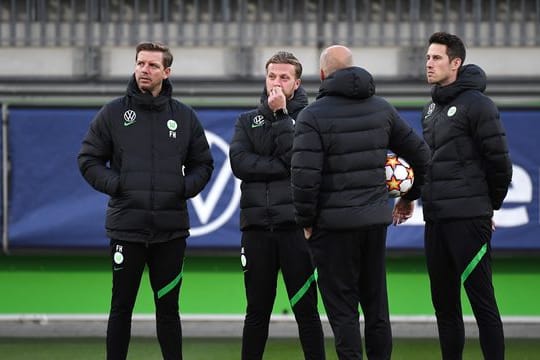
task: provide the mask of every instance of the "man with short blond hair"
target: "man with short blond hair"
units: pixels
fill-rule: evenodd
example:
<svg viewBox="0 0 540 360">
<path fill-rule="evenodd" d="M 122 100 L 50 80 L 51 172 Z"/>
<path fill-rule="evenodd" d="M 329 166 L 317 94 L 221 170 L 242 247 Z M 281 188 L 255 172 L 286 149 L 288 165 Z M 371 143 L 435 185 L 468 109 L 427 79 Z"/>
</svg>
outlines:
<svg viewBox="0 0 540 360">
<path fill-rule="evenodd" d="M 301 86 L 302 65 L 291 52 L 279 51 L 266 62 L 266 81 L 258 108 L 240 115 L 235 125 L 235 131 L 230 147 L 230 161 L 234 175 L 242 180 L 242 192 L 240 204 L 241 256 L 247 302 L 247 307 L 242 339 L 242 360 L 261 360 L 267 339 L 270 319 L 275 298 L 278 274 L 281 269 L 292 310 L 298 324 L 300 340 L 306 359 L 325 359 L 323 334 L 317 306 L 316 274 L 307 243 L 301 228 L 295 223 L 290 186 L 290 165 L 295 118 L 307 104 L 307 94 Z"/>
</svg>

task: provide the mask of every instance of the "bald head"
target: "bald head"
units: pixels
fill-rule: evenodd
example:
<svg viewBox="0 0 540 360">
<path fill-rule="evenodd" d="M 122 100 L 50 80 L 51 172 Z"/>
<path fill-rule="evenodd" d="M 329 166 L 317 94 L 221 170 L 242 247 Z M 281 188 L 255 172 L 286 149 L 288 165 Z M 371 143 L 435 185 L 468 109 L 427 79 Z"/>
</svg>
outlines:
<svg viewBox="0 0 540 360">
<path fill-rule="evenodd" d="M 320 60 L 321 80 L 329 76 L 336 71 L 345 68 L 353 66 L 353 62 L 352 53 L 349 48 L 339 45 L 334 45 L 327 48 L 321 53 Z"/>
</svg>

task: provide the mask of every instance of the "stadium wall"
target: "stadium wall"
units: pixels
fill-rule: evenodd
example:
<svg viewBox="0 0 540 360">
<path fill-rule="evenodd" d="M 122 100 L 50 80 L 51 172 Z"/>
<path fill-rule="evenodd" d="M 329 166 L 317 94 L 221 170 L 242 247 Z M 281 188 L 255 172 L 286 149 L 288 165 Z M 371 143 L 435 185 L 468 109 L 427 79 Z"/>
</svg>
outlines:
<svg viewBox="0 0 540 360">
<path fill-rule="evenodd" d="M 30 48 L 2 47 L 3 56 L 0 60 L 0 78 L 11 78 L 16 74 L 18 80 L 34 80 L 54 78 L 74 79 L 97 78 L 104 80 L 113 79 L 123 79 L 131 74 L 134 68 L 134 47 L 119 47 L 105 46 L 90 55 L 87 49 L 78 47 L 34 47 Z M 314 47 L 293 46 L 236 48 L 223 46 L 201 47 L 174 47 L 170 49 L 175 56 L 173 67 L 173 76 L 201 77 L 219 79 L 226 77 L 259 77 L 264 75 L 264 65 L 267 59 L 278 50 L 292 51 L 304 65 L 304 77 L 319 77 L 319 50 Z M 424 72 L 423 68 L 425 49 L 411 46 L 404 47 L 396 46 L 376 47 L 351 47 L 355 60 L 359 65 L 367 68 L 375 77 L 422 77 Z M 469 47 L 466 62 L 482 64 L 483 68 L 490 77 L 538 77 L 536 64 L 540 63 L 540 47 Z M 96 68 L 90 70 L 87 65 L 89 56 L 95 57 Z"/>
</svg>

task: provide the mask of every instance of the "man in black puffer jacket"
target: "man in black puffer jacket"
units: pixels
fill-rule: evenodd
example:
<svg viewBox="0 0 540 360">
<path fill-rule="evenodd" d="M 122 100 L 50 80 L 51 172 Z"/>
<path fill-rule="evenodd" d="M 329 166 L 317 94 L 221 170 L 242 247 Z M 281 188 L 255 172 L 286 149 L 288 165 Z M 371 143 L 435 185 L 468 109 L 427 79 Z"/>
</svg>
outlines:
<svg viewBox="0 0 540 360">
<path fill-rule="evenodd" d="M 480 341 L 484 357 L 491 360 L 504 358 L 504 341 L 503 328 L 494 293 L 490 260 L 493 210 L 500 209 L 511 181 L 512 169 L 505 133 L 496 107 L 492 101 L 483 94 L 486 87 L 486 77 L 482 69 L 475 65 L 462 65 L 465 58 L 465 46 L 457 36 L 446 33 L 435 33 L 430 37 L 426 60 L 427 81 L 432 85 L 432 102 L 424 108 L 422 120 L 424 137 L 431 149 L 432 154 L 422 195 L 424 218 L 426 222 L 425 237 L 425 250 L 430 279 L 432 299 L 437 319 L 443 359 L 461 359 L 465 338 L 461 307 L 460 289 L 463 283 L 478 324 Z"/>
<path fill-rule="evenodd" d="M 361 305 L 365 318 L 366 353 L 369 359 L 390 359 L 392 346 L 388 307 L 385 264 L 386 231 L 393 218 L 385 180 L 385 164 L 389 150 L 408 160 L 416 173 L 413 188 L 398 201 L 412 211 L 412 201 L 419 197 L 429 156 L 426 144 L 398 114 L 395 108 L 383 99 L 376 96 L 373 78 L 366 70 L 354 66 L 351 51 L 344 46 L 331 46 L 321 53 L 320 65 L 322 82 L 317 100 L 300 113 L 296 123 L 292 162 L 292 181 L 296 220 L 304 229 L 314 256 L 319 276 L 319 287 L 334 335 L 338 359 L 362 359 L 362 350 L 358 306 Z"/>
<path fill-rule="evenodd" d="M 290 184 L 290 165 L 295 117 L 308 103 L 306 91 L 300 86 L 302 66 L 293 54 L 280 51 L 266 62 L 266 84 L 258 108 L 240 115 L 235 126 L 235 131 L 230 147 L 230 161 L 234 175 L 241 180 L 240 226 L 242 231 L 241 257 L 247 301 L 247 311 L 244 324 L 242 344 L 242 360 L 262 359 L 275 297 L 278 272 L 281 269 L 293 312 L 298 323 L 300 339 L 306 359 L 325 359 L 323 334 L 317 306 L 316 275 L 309 250 L 301 228 L 295 223 Z"/>
<path fill-rule="evenodd" d="M 110 240 L 111 266 L 113 270 L 113 283 L 111 307 L 107 331 L 107 359 L 125 359 L 128 351 L 132 312 L 144 267 L 148 264 L 156 309 L 157 334 L 164 359 L 182 359 L 181 328 L 178 303 L 186 241 L 189 231 L 187 200 L 201 192 L 209 180 L 213 169 L 213 161 L 204 131 L 194 111 L 187 106 L 171 98 L 172 86 L 168 79 L 173 58 L 168 48 L 159 43 L 142 43 L 137 46 L 135 72 L 128 85 L 127 94 L 105 105 L 94 118 L 85 137 L 78 157 L 79 167 L 83 176 L 93 188 L 110 196 L 107 210 L 106 230 Z"/>
</svg>

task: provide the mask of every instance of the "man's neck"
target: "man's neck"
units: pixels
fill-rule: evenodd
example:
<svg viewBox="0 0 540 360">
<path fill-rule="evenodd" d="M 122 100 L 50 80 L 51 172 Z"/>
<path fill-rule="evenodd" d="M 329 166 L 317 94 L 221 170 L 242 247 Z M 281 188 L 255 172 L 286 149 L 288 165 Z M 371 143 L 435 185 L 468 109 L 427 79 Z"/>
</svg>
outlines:
<svg viewBox="0 0 540 360">
<path fill-rule="evenodd" d="M 153 97 L 157 97 L 161 93 L 162 87 L 158 87 L 160 88 L 157 88 L 152 91 L 148 91 L 147 89 L 143 89 L 139 88 L 140 92 L 144 94 L 150 93 Z"/>
</svg>

